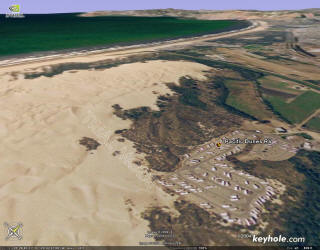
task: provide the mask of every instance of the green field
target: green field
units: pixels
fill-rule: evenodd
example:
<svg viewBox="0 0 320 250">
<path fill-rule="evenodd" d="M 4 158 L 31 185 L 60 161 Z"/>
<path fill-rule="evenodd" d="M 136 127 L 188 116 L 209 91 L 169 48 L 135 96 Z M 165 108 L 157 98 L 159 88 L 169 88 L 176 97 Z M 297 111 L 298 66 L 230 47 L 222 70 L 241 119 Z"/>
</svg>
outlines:
<svg viewBox="0 0 320 250">
<path fill-rule="evenodd" d="M 312 130 L 314 130 L 318 132 L 320 132 L 320 117 L 315 117 L 313 118 L 305 124 L 306 127 Z"/>
<path fill-rule="evenodd" d="M 280 97 L 276 96 L 271 96 L 267 95 L 264 97 L 270 104 L 274 110 L 291 123 L 300 123 L 314 112 L 320 107 L 320 94 L 316 93 L 312 91 L 308 91 L 295 98 L 291 103 L 286 103 L 284 99 Z"/>
<path fill-rule="evenodd" d="M 255 118 L 259 120 L 266 120 L 271 118 L 272 114 L 270 111 L 266 110 L 266 106 L 261 102 L 259 97 L 256 91 L 254 82 L 244 81 L 228 80 L 223 83 L 227 86 L 229 92 L 228 96 L 226 100 L 226 104 Z"/>
<path fill-rule="evenodd" d="M 280 80 L 283 80 L 280 78 L 276 79 L 278 80 L 273 79 L 269 79 L 269 77 L 262 77 L 264 78 L 260 78 L 258 81 L 261 85 L 261 86 L 265 88 L 269 88 L 285 92 L 296 94 L 299 94 L 303 91 L 292 88 L 289 83 Z"/>
<path fill-rule="evenodd" d="M 143 17 L 121 16 L 81 17 L 76 14 L 49 14 L 45 15 L 28 15 L 24 18 L 4 18 L 4 15 L 0 15 L 0 32 L 1 36 L 0 43 L 0 55 L 7 55 L 40 51 L 44 51 L 66 49 L 95 46 L 102 46 L 116 44 L 127 44 L 189 36 L 200 34 L 214 33 L 248 26 L 248 22 L 244 21 L 226 20 L 206 20 L 184 19 L 169 17 Z"/>
<path fill-rule="evenodd" d="M 265 47 L 264 46 L 255 44 L 256 45 L 245 45 L 244 48 L 248 50 L 265 50 Z"/>
</svg>

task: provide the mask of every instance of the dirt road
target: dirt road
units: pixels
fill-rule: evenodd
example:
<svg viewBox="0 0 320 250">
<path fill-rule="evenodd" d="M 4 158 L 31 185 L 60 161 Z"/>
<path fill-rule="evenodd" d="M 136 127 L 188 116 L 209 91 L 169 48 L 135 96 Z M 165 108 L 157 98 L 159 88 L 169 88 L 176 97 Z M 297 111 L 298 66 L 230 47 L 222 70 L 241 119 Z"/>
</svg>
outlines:
<svg viewBox="0 0 320 250">
<path fill-rule="evenodd" d="M 299 124 L 298 123 L 297 128 L 300 128 L 310 120 L 320 114 L 320 109 L 318 109 L 318 110 L 314 112 L 314 113 L 309 116 Z"/>
</svg>

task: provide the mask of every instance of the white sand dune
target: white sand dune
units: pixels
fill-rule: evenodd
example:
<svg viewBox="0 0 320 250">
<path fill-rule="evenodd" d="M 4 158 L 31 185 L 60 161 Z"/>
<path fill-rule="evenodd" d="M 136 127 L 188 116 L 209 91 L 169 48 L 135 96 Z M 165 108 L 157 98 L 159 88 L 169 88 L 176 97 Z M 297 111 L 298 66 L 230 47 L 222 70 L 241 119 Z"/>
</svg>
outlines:
<svg viewBox="0 0 320 250">
<path fill-rule="evenodd" d="M 189 62 L 149 61 L 151 62 L 127 64 L 101 71 L 83 70 L 73 73 L 67 72 L 50 78 L 42 77 L 26 81 L 21 74 L 15 81 L 8 73 L 0 76 L 0 222 L 22 222 L 24 233 L 22 241 L 5 241 L 5 230 L 0 231 L 0 245 L 136 245 L 141 241 L 151 241 L 143 236 L 148 231 L 147 222 L 141 218 L 141 212 L 153 205 L 167 206 L 172 207 L 173 198 L 154 185 L 143 166 L 137 167 L 132 161 L 143 155 L 136 155 L 130 141 L 121 142 L 117 141 L 118 136 L 114 134 L 114 130 L 128 128 L 131 122 L 122 120 L 112 114 L 112 104 L 118 104 L 126 109 L 141 106 L 149 106 L 155 109 L 156 95 L 153 91 L 161 94 L 170 93 L 164 82 L 177 82 L 181 76 L 188 75 L 195 78 L 204 79 L 204 70 L 210 70 L 206 66 Z M 88 152 L 78 141 L 85 136 L 95 139 L 102 144 L 96 151 Z M 14 67 L 0 71 L 4 73 L 14 71 Z M 18 70 L 28 70 L 28 65 L 20 66 Z M 117 156 L 111 156 L 115 150 L 122 152 Z"/>
</svg>

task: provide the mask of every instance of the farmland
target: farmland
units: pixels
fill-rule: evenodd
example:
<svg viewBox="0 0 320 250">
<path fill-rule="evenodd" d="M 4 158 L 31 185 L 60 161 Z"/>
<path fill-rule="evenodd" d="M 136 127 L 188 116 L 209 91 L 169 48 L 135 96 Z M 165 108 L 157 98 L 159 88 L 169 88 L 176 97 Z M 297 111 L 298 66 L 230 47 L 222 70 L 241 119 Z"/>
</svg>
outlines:
<svg viewBox="0 0 320 250">
<path fill-rule="evenodd" d="M 320 107 L 320 95 L 312 91 L 308 91 L 295 98 L 292 102 L 288 103 L 282 98 L 275 96 L 265 96 L 265 98 L 270 104 L 273 108 L 278 113 L 291 123 L 297 123 L 301 122 L 309 116 Z"/>
<path fill-rule="evenodd" d="M 273 114 L 266 109 L 265 105 L 261 102 L 257 92 L 255 88 L 256 88 L 254 82 L 242 81 L 235 81 L 229 80 L 224 82 L 229 91 L 229 94 L 225 103 L 230 106 L 260 120 L 264 120 L 270 118 Z"/>
<path fill-rule="evenodd" d="M 114 45 L 117 44 L 128 44 L 146 42 L 165 39 L 170 39 L 189 36 L 220 32 L 244 27 L 248 26 L 248 22 L 228 20 L 219 20 L 211 21 L 207 20 L 181 19 L 170 17 L 143 17 L 121 16 L 81 17 L 76 14 L 53 14 L 49 15 L 29 15 L 25 18 L 19 19 L 13 19 L 0 17 L 5 25 L 1 25 L 0 30 L 1 34 L 0 49 L 0 56 L 41 51 L 68 49 L 84 47 Z"/>
<path fill-rule="evenodd" d="M 268 89 L 280 91 L 285 93 L 290 94 L 297 95 L 302 93 L 303 89 L 295 83 L 286 81 L 280 78 L 271 76 L 267 76 L 258 80 L 258 81 L 263 88 Z"/>
<path fill-rule="evenodd" d="M 305 124 L 306 127 L 312 130 L 316 131 L 320 131 L 320 117 L 315 117 L 313 118 Z"/>
</svg>

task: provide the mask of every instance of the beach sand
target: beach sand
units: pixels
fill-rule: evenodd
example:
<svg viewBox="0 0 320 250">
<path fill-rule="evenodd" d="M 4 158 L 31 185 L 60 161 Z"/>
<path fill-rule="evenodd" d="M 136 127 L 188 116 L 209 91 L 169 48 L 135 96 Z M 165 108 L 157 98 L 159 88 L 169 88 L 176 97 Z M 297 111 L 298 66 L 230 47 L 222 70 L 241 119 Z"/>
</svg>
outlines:
<svg viewBox="0 0 320 250">
<path fill-rule="evenodd" d="M 18 70 L 24 72 L 35 65 L 23 65 L 1 69 L 0 73 L 0 155 L 0 223 L 23 222 L 23 240 L 5 241 L 6 233 L 5 229 L 0 231 L 0 245 L 138 245 L 140 241 L 152 241 L 144 236 L 148 230 L 148 223 L 141 218 L 141 213 L 150 206 L 167 206 L 172 209 L 174 199 L 151 181 L 151 174 L 147 172 L 145 164 L 139 167 L 132 162 L 137 159 L 143 159 L 143 155 L 136 154 L 131 141 L 119 142 L 115 130 L 129 128 L 131 122 L 114 116 L 112 105 L 117 104 L 126 109 L 142 106 L 149 106 L 156 110 L 155 102 L 159 94 L 171 93 L 164 83 L 177 82 L 180 77 L 188 75 L 197 79 L 205 79 L 203 71 L 210 69 L 202 64 L 180 61 L 151 61 L 144 63 L 133 63 L 98 71 L 90 70 L 82 70 L 72 73 L 67 71 L 53 77 L 41 77 L 34 79 L 24 79 L 22 72 L 15 81 L 8 73 Z M 84 137 L 90 137 L 101 144 L 95 151 L 86 151 L 85 147 L 79 144 L 79 140 Z M 119 155 L 113 156 L 114 151 L 119 151 Z"/>
</svg>

